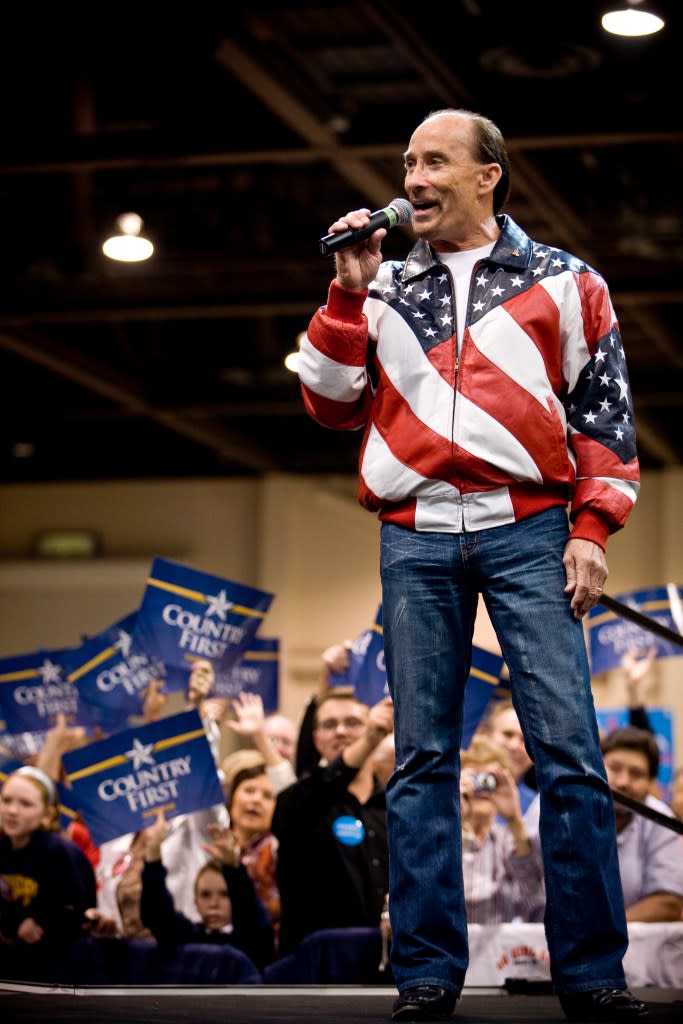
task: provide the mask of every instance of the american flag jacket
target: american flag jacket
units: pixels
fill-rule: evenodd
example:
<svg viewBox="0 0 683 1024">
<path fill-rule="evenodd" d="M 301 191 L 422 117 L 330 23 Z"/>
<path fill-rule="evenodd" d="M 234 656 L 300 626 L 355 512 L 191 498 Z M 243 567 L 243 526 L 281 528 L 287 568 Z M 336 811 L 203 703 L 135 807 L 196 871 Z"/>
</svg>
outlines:
<svg viewBox="0 0 683 1024">
<path fill-rule="evenodd" d="M 552 506 L 568 505 L 573 534 L 605 546 L 608 535 L 623 526 L 638 495 L 639 473 L 631 396 L 619 327 L 605 281 L 594 269 L 567 252 L 531 240 L 509 216 L 498 216 L 501 233 L 490 255 L 479 261 L 473 270 L 459 355 L 456 343 L 455 298 L 450 271 L 424 240 L 418 240 L 405 261 L 385 261 L 366 293 L 346 291 L 331 283 L 327 304 L 315 312 L 300 350 L 299 375 L 306 410 L 315 420 L 329 429 L 364 429 L 359 461 L 359 502 L 384 520 L 420 531 L 454 532 L 471 531 L 512 523 Z"/>
</svg>

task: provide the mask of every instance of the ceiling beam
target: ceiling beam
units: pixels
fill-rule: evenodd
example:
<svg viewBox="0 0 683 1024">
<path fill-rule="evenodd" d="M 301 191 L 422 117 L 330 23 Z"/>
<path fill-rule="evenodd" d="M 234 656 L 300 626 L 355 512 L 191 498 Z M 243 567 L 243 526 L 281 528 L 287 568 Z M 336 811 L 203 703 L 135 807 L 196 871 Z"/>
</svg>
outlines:
<svg viewBox="0 0 683 1024">
<path fill-rule="evenodd" d="M 166 409 L 154 406 L 147 402 L 136 382 L 113 370 L 105 364 L 76 353 L 71 349 L 40 336 L 26 337 L 0 330 L 0 348 L 18 355 L 71 381 L 121 407 L 129 413 L 146 419 L 213 452 L 222 460 L 235 463 L 249 469 L 261 472 L 276 471 L 280 468 L 269 452 L 245 435 L 226 429 L 223 424 L 213 421 L 202 424 L 178 414 L 173 408 Z"/>
</svg>

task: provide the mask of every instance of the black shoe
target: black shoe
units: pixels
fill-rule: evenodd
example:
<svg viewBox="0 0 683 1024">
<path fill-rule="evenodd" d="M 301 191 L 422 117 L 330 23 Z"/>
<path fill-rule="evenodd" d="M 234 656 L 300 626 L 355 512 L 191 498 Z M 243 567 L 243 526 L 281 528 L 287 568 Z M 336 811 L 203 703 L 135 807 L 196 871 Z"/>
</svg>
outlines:
<svg viewBox="0 0 683 1024">
<path fill-rule="evenodd" d="M 635 998 L 626 990 L 621 990 L 604 988 L 585 992 L 559 994 L 559 999 L 566 1017 L 571 1021 L 594 1022 L 614 1022 L 635 1020 L 648 1016 L 648 1009 L 645 1003 Z"/>
<path fill-rule="evenodd" d="M 458 997 L 453 993 L 440 987 L 431 985 L 424 985 L 404 990 L 394 1002 L 392 1020 L 411 1021 L 426 1021 L 443 1020 L 450 1017 L 455 1007 Z"/>
</svg>

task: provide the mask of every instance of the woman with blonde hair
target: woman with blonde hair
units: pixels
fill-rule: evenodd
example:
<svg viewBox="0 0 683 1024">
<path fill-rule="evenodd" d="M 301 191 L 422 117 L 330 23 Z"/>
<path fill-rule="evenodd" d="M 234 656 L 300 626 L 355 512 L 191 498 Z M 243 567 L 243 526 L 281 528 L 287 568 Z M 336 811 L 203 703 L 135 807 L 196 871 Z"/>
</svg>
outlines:
<svg viewBox="0 0 683 1024">
<path fill-rule="evenodd" d="M 519 794 L 508 752 L 484 735 L 474 736 L 470 746 L 461 753 L 460 791 L 462 815 L 462 842 L 463 872 L 468 923 L 488 924 L 517 920 L 537 920 L 545 904 L 542 864 L 528 837 L 521 810 Z"/>
</svg>

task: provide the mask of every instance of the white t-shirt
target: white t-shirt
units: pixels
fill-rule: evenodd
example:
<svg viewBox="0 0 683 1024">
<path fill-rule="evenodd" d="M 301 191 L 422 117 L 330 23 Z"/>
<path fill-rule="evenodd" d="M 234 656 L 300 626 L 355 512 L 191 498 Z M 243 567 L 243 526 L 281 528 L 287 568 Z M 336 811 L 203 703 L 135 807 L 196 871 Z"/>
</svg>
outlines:
<svg viewBox="0 0 683 1024">
<path fill-rule="evenodd" d="M 454 285 L 456 305 L 456 318 L 454 327 L 456 334 L 457 351 L 460 352 L 465 327 L 467 304 L 473 267 L 480 260 L 491 254 L 495 243 L 491 243 L 485 246 L 453 253 L 439 252 L 437 257 L 448 266 L 452 276 Z"/>
</svg>

